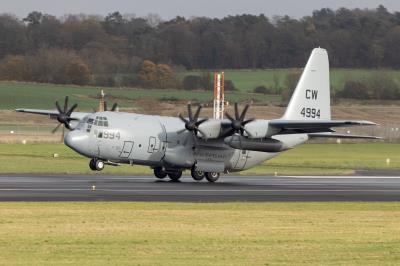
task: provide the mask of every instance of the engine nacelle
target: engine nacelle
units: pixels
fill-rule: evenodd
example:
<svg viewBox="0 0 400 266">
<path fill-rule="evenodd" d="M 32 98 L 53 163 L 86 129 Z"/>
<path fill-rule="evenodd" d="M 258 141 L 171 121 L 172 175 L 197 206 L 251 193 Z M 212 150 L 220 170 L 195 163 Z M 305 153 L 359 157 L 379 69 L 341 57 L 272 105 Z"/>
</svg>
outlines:
<svg viewBox="0 0 400 266">
<path fill-rule="evenodd" d="M 231 147 L 235 149 L 250 150 L 252 151 L 269 152 L 273 153 L 287 150 L 290 148 L 285 147 L 284 143 L 278 140 L 269 138 L 265 139 L 249 139 L 244 137 L 236 136 L 231 136 L 224 139 L 225 143 Z"/>
<path fill-rule="evenodd" d="M 270 126 L 268 120 L 255 120 L 255 121 L 248 123 L 245 127 L 245 128 L 251 135 L 247 136 L 250 138 L 258 139 L 263 138 L 268 138 L 278 133 L 279 133 L 280 129 L 275 127 Z"/>
<path fill-rule="evenodd" d="M 219 137 L 221 133 L 221 124 L 220 120 L 208 120 L 200 125 L 199 128 L 201 131 L 205 133 L 208 139 L 214 139 Z M 198 137 L 204 138 L 203 137 L 199 132 Z"/>
</svg>

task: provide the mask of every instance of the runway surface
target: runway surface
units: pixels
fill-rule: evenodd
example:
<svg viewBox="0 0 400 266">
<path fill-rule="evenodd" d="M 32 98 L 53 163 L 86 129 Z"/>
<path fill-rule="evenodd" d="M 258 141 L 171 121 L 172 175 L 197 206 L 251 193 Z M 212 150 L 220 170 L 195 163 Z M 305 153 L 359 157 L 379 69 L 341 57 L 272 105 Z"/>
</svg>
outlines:
<svg viewBox="0 0 400 266">
<path fill-rule="evenodd" d="M 192 202 L 263 201 L 267 202 L 274 201 L 400 201 L 400 177 L 353 176 L 343 177 L 290 177 L 280 176 L 276 177 L 266 176 L 222 176 L 217 183 L 209 183 L 205 181 L 197 182 L 187 176 L 182 177 L 181 182 L 173 182 L 166 180 L 158 180 L 151 176 L 133 176 L 57 175 L 51 176 L 21 175 L 9 176 L 0 176 L 0 201 L 173 201 Z"/>
</svg>

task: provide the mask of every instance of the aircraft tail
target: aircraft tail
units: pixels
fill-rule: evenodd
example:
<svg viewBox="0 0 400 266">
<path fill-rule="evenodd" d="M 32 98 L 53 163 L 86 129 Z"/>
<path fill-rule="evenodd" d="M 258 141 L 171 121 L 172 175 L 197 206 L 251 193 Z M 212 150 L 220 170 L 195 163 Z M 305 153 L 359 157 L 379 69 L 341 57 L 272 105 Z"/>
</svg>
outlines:
<svg viewBox="0 0 400 266">
<path fill-rule="evenodd" d="M 316 120 L 318 119 L 331 120 L 330 93 L 329 68 L 329 63 L 327 51 L 321 48 L 314 48 L 310 57 L 292 96 L 283 118 L 287 120 Z"/>
</svg>

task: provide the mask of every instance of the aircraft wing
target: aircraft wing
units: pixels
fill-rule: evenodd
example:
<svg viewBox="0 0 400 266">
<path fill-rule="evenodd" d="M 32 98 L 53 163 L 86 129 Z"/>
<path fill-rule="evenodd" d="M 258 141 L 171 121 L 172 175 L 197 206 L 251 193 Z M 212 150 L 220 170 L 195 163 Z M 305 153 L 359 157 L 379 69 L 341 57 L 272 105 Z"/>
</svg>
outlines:
<svg viewBox="0 0 400 266">
<path fill-rule="evenodd" d="M 311 138 L 335 138 L 354 139 L 381 139 L 381 137 L 371 136 L 354 135 L 346 134 L 327 133 L 310 133 L 307 135 Z"/>
<path fill-rule="evenodd" d="M 49 118 L 55 119 L 59 113 L 57 110 L 52 110 L 34 109 L 25 109 L 19 108 L 21 109 L 16 109 L 15 111 L 19 112 L 35 114 L 41 115 L 45 115 L 51 117 Z M 71 118 L 74 118 L 80 120 L 84 117 L 90 113 L 77 112 L 73 112 L 71 115 Z"/>
<path fill-rule="evenodd" d="M 295 133 L 309 133 L 328 132 L 332 132 L 331 128 L 338 127 L 360 126 L 364 126 L 377 125 L 377 124 L 369 121 L 359 120 L 286 120 L 278 119 L 269 121 L 269 125 L 276 128 L 281 129 L 280 134 Z"/>
</svg>

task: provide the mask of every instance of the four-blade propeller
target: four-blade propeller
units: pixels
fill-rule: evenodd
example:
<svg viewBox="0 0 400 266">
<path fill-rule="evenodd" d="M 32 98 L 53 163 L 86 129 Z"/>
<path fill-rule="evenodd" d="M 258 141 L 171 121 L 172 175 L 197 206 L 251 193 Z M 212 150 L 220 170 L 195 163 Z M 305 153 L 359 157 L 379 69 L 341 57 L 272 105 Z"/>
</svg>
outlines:
<svg viewBox="0 0 400 266">
<path fill-rule="evenodd" d="M 222 135 L 224 136 L 228 136 L 236 133 L 237 134 L 244 135 L 244 131 L 245 132 L 251 137 L 251 133 L 247 130 L 246 131 L 245 125 L 255 120 L 253 119 L 249 119 L 245 120 L 245 117 L 247 113 L 249 107 L 248 103 L 245 107 L 241 113 L 239 115 L 239 110 L 238 105 L 236 102 L 234 105 L 235 117 L 232 117 L 229 113 L 225 113 L 226 117 L 231 121 L 231 129 L 229 129 Z"/>
<path fill-rule="evenodd" d="M 79 119 L 70 117 L 72 113 L 75 109 L 79 105 L 75 104 L 69 109 L 68 108 L 68 100 L 70 99 L 66 95 L 63 108 L 61 108 L 57 100 L 55 103 L 56 107 L 59 113 L 56 118 L 60 124 L 54 129 L 53 129 L 52 133 L 54 133 L 58 130 L 61 125 L 64 125 L 67 129 L 71 129 L 70 121 L 78 121 Z"/>
<path fill-rule="evenodd" d="M 205 118 L 199 119 L 200 112 L 202 108 L 201 104 L 197 109 L 194 115 L 193 116 L 192 108 L 191 104 L 188 104 L 187 109 L 188 107 L 188 119 L 184 118 L 181 114 L 179 114 L 179 118 L 185 123 L 185 128 L 177 132 L 180 134 L 184 132 L 185 131 L 193 132 L 194 137 L 197 138 L 197 134 L 199 133 L 204 137 L 202 138 L 207 139 L 207 135 L 201 130 L 200 131 L 199 126 L 203 123 L 209 119 Z"/>
</svg>

